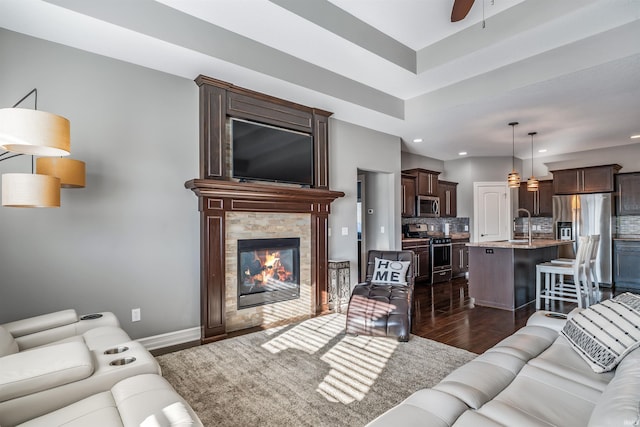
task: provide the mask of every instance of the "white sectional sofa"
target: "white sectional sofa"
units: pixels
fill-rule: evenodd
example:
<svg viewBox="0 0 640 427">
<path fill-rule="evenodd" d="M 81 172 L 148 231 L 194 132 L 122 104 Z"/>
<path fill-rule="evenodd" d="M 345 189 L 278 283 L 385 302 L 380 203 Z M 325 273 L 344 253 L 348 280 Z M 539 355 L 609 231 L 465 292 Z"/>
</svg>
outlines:
<svg viewBox="0 0 640 427">
<path fill-rule="evenodd" d="M 160 368 L 154 357 L 139 343 L 132 340 L 119 326 L 117 318 L 111 313 L 100 313 L 79 317 L 72 309 L 0 325 L 0 427 L 10 427 L 44 415 L 39 425 L 55 426 L 68 424 L 54 420 L 74 419 L 75 414 L 86 412 L 86 416 L 79 419 L 94 420 L 85 424 L 70 424 L 75 425 L 109 426 L 136 425 L 132 420 L 144 420 L 171 402 L 186 407 L 181 413 L 192 422 L 175 425 L 202 425 L 195 414 L 160 375 Z M 114 423 L 105 421 L 118 418 L 108 416 L 98 423 L 99 414 L 115 410 L 122 419 Z M 145 406 L 138 402 L 140 398 L 131 396 L 147 396 L 151 400 Z M 174 425 L 166 419 L 150 426 Z"/>
<path fill-rule="evenodd" d="M 613 370 L 597 374 L 587 361 L 588 356 L 575 348 L 561 331 L 571 331 L 565 327 L 566 319 L 554 318 L 552 313 L 538 312 L 529 319 L 527 325 L 478 357 L 454 371 L 431 389 L 420 390 L 370 423 L 368 427 L 415 426 L 443 427 L 552 426 L 591 426 L 596 427 L 637 425 L 640 421 L 640 348 L 636 348 L 640 324 L 637 317 L 628 325 L 635 337 L 630 340 L 627 355 L 621 354 L 621 360 Z M 586 320 L 590 323 L 598 324 L 589 317 L 595 312 L 602 311 L 602 305 L 598 304 L 583 311 L 574 310 L 569 317 L 576 316 L 570 323 Z M 625 323 L 627 320 L 615 319 L 611 324 Z M 604 326 L 601 331 L 607 330 L 610 326 Z M 640 307 L 640 298 L 635 304 Z"/>
</svg>

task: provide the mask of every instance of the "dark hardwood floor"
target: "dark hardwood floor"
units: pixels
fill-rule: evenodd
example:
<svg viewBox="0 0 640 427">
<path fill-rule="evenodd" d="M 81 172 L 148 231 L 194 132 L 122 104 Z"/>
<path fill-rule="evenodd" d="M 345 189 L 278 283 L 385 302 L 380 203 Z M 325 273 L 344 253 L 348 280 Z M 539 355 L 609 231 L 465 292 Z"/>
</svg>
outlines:
<svg viewBox="0 0 640 427">
<path fill-rule="evenodd" d="M 464 277 L 447 282 L 433 285 L 419 282 L 415 284 L 414 299 L 415 309 L 412 330 L 412 334 L 480 354 L 525 325 L 528 319 L 536 310 L 533 303 L 514 311 L 475 306 L 469 297 L 468 282 Z M 199 340 L 175 346 L 153 350 L 155 356 L 190 347 L 200 345 Z M 552 311 L 567 313 L 575 308 L 575 304 L 558 302 L 547 308 Z M 265 329 L 262 326 L 229 333 L 225 338 L 230 338 Z M 614 294 L 610 289 L 602 288 L 602 298 L 609 298 Z M 283 325 L 293 322 L 291 320 L 270 325 L 270 327 Z"/>
<path fill-rule="evenodd" d="M 438 284 L 416 283 L 414 295 L 415 313 L 412 329 L 413 334 L 480 354 L 525 325 L 527 320 L 535 311 L 535 307 L 533 303 L 514 311 L 475 306 L 469 297 L 467 279 L 460 278 L 447 282 Z M 557 303 L 548 308 L 553 311 L 568 313 L 577 305 L 568 303 Z M 611 296 L 611 290 L 603 289 L 603 299 Z"/>
</svg>

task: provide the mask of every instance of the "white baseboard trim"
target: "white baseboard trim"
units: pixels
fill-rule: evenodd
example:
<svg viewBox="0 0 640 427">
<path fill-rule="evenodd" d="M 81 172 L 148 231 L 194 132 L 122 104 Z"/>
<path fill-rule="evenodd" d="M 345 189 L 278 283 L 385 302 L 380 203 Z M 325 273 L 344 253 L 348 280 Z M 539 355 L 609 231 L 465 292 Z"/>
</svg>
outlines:
<svg viewBox="0 0 640 427">
<path fill-rule="evenodd" d="M 172 346 L 192 341 L 200 340 L 201 336 L 201 327 L 195 327 L 187 329 L 143 338 L 136 340 L 139 342 L 148 350 L 153 350 Z"/>
</svg>

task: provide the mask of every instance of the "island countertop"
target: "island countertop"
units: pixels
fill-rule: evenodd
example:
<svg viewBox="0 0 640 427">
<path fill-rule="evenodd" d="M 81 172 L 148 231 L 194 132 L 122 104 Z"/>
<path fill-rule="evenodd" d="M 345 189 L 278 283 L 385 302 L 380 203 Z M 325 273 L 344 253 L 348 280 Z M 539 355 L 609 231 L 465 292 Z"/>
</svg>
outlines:
<svg viewBox="0 0 640 427">
<path fill-rule="evenodd" d="M 554 247 L 574 243 L 570 240 L 540 239 L 533 239 L 531 246 L 525 238 L 516 242 L 506 240 L 502 241 L 495 241 L 479 242 L 467 243 L 466 246 L 473 247 L 498 248 L 513 249 L 536 249 L 550 247 Z"/>
</svg>

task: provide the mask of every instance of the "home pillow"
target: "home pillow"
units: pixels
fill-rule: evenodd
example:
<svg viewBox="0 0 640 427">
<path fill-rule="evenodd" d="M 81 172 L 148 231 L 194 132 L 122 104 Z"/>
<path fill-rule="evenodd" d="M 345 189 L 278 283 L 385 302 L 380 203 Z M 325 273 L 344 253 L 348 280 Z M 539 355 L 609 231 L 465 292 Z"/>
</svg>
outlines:
<svg viewBox="0 0 640 427">
<path fill-rule="evenodd" d="M 640 296 L 632 293 L 624 293 L 616 297 L 591 306 L 581 311 L 568 320 L 561 332 L 568 340 L 573 349 L 587 362 L 594 372 L 599 373 L 610 371 L 630 352 L 640 345 Z"/>
<path fill-rule="evenodd" d="M 410 264 L 410 261 L 402 261 L 383 259 L 375 257 L 375 266 L 372 278 L 370 283 L 380 283 L 389 284 L 406 285 L 406 274 Z"/>
</svg>

